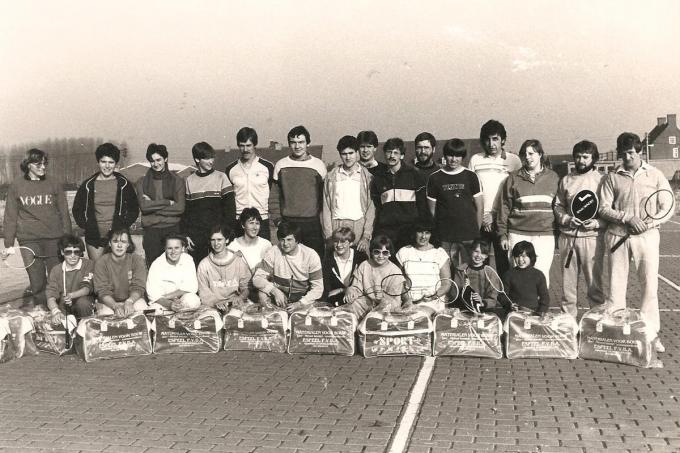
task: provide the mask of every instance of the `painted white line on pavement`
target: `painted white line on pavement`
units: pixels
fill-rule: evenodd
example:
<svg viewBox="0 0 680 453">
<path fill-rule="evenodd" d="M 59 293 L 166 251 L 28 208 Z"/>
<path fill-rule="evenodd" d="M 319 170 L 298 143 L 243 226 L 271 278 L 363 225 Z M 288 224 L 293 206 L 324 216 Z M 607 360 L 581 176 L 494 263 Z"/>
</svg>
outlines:
<svg viewBox="0 0 680 453">
<path fill-rule="evenodd" d="M 659 309 L 659 312 L 670 312 L 674 313 L 676 312 L 680 312 L 680 309 Z"/>
<path fill-rule="evenodd" d="M 659 255 L 660 258 L 680 258 L 680 255 Z"/>
<path fill-rule="evenodd" d="M 406 408 L 399 422 L 397 430 L 391 442 L 388 453 L 402 453 L 406 451 L 411 432 L 422 403 L 426 390 L 432 374 L 435 358 L 433 357 L 425 357 L 422 364 L 410 393 Z"/>
<path fill-rule="evenodd" d="M 680 222 L 672 220 L 668 220 L 668 222 L 673 223 L 679 225 L 680 225 Z"/>
<path fill-rule="evenodd" d="M 658 274 L 658 279 L 662 280 L 670 286 L 678 291 L 680 291 L 680 286 L 678 286 L 678 285 L 667 278 L 660 274 Z"/>
</svg>

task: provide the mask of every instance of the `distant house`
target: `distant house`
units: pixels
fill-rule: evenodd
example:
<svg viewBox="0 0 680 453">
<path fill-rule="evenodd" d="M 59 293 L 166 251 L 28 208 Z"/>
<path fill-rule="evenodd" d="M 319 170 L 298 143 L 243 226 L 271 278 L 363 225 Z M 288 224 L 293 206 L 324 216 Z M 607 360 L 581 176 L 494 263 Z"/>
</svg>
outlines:
<svg viewBox="0 0 680 453">
<path fill-rule="evenodd" d="M 647 135 L 646 139 L 643 143 L 643 147 L 648 147 L 650 160 L 669 159 L 680 159 L 679 145 L 680 135 L 680 130 L 677 124 L 676 114 L 669 114 L 665 117 L 657 117 L 657 124 Z"/>
</svg>

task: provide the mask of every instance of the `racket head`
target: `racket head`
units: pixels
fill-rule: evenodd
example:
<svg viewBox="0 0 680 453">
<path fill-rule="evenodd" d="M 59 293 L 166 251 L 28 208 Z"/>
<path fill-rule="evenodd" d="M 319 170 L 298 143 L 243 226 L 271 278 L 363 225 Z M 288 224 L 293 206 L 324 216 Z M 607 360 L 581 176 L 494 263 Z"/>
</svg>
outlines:
<svg viewBox="0 0 680 453">
<path fill-rule="evenodd" d="M 401 297 L 410 291 L 413 285 L 411 280 L 406 276 L 401 273 L 394 273 L 386 276 L 381 280 L 380 287 L 380 292 L 393 297 Z"/>
<path fill-rule="evenodd" d="M 594 218 L 597 214 L 599 206 L 599 199 L 596 193 L 587 189 L 583 189 L 575 194 L 571 201 L 570 209 L 573 216 L 583 222 Z"/>
<path fill-rule="evenodd" d="M 7 255 L 7 259 L 0 259 L 0 265 L 7 268 L 16 269 L 26 269 L 35 263 L 36 258 L 36 254 L 31 248 L 24 246 L 20 246 L 18 247 L 14 247 L 14 252 Z"/>
<path fill-rule="evenodd" d="M 434 293 L 437 293 L 444 285 L 449 285 L 449 289 L 446 293 L 446 295 L 442 296 L 448 300 L 453 301 L 457 299 L 460 293 L 460 289 L 454 280 L 450 278 L 442 278 L 437 281 L 434 287 Z"/>
<path fill-rule="evenodd" d="M 670 190 L 666 189 L 659 189 L 651 194 L 643 200 L 643 204 L 641 212 L 645 213 L 647 218 L 655 220 L 661 220 L 674 213 L 675 201 L 674 193 Z"/>
<path fill-rule="evenodd" d="M 497 292 L 505 294 L 505 289 L 502 280 L 496 271 L 492 267 L 487 265 L 484 268 L 485 277 L 489 283 Z"/>
</svg>

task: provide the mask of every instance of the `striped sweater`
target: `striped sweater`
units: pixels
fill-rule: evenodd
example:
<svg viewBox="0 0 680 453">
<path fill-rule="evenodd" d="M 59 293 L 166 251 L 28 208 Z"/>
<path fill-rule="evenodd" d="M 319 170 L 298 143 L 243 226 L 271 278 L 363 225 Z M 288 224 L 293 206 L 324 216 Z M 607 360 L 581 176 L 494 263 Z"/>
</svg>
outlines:
<svg viewBox="0 0 680 453">
<path fill-rule="evenodd" d="M 508 233 L 529 234 L 553 234 L 555 221 L 552 206 L 558 188 L 559 178 L 555 171 L 545 168 L 533 177 L 523 168 L 518 171 L 511 173 L 505 181 L 502 190 L 502 195 L 497 223 L 499 233 L 503 238 L 507 238 Z"/>
</svg>

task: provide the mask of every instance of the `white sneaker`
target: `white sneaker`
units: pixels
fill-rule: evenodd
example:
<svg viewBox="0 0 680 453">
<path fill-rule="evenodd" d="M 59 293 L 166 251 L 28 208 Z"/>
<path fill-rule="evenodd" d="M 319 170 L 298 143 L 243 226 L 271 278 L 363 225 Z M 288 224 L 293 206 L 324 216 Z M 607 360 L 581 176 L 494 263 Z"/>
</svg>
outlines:
<svg viewBox="0 0 680 453">
<path fill-rule="evenodd" d="M 654 347 L 656 352 L 659 353 L 664 353 L 666 350 L 659 337 L 657 337 L 654 342 Z"/>
</svg>

